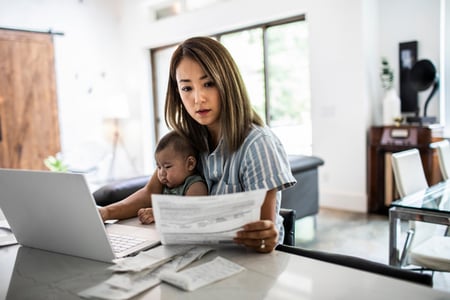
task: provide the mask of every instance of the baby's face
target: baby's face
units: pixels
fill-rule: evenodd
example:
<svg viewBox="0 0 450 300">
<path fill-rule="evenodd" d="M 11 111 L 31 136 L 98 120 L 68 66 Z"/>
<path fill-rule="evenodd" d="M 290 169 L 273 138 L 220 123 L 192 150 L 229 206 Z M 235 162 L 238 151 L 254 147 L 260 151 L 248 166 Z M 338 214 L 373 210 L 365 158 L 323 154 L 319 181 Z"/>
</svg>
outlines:
<svg viewBox="0 0 450 300">
<path fill-rule="evenodd" d="M 178 186 L 184 183 L 185 179 L 192 173 L 193 167 L 189 166 L 193 164 L 189 162 L 188 157 L 175 151 L 171 146 L 156 153 L 155 157 L 157 165 L 158 173 L 158 178 L 161 183 L 169 188 L 173 188 Z"/>
</svg>

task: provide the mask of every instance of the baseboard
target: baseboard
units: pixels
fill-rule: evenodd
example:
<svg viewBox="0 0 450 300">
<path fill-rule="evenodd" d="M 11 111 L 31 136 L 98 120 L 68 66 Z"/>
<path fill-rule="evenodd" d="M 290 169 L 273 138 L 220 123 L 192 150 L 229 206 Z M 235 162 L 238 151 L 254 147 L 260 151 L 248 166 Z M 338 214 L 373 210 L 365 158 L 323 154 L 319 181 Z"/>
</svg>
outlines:
<svg viewBox="0 0 450 300">
<path fill-rule="evenodd" d="M 341 193 L 320 191 L 319 200 L 319 206 L 322 207 L 345 210 L 350 211 L 363 212 L 367 212 L 367 194 L 361 194 Z"/>
</svg>

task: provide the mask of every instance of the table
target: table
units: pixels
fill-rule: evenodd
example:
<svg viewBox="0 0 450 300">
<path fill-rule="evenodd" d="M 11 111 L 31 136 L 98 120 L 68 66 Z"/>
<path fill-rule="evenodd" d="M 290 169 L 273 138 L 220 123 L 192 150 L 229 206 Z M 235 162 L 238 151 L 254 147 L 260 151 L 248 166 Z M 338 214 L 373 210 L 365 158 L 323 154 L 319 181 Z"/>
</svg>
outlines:
<svg viewBox="0 0 450 300">
<path fill-rule="evenodd" d="M 133 299 L 251 299 L 401 299 L 449 299 L 450 294 L 436 289 L 391 278 L 278 251 L 267 254 L 262 254 L 237 246 L 221 246 L 206 255 L 198 263 L 209 261 L 219 255 L 235 262 L 247 269 L 236 275 L 192 292 L 186 292 L 165 283 L 158 285 Z M 0 299 L 79 299 L 77 293 L 108 278 L 112 274 L 107 268 L 110 264 L 15 245 L 0 248 Z"/>
<path fill-rule="evenodd" d="M 450 226 L 450 181 L 445 181 L 431 186 L 428 188 L 407 196 L 396 201 L 392 202 L 389 212 L 389 264 L 395 266 L 399 266 L 401 253 L 397 246 L 397 241 L 399 236 L 401 225 L 401 221 L 418 221 Z"/>
</svg>

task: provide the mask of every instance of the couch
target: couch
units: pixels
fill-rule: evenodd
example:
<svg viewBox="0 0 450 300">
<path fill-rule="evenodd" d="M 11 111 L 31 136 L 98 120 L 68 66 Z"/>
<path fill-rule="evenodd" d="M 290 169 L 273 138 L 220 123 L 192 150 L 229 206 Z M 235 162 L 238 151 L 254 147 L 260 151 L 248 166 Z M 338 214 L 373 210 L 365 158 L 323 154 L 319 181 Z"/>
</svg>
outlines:
<svg viewBox="0 0 450 300">
<path fill-rule="evenodd" d="M 298 183 L 293 187 L 282 192 L 282 198 L 281 207 L 284 208 L 294 209 L 296 212 L 296 219 L 304 218 L 304 217 L 316 215 L 319 210 L 319 200 L 318 177 L 318 168 L 324 164 L 324 161 L 320 158 L 314 156 L 298 155 L 290 155 L 289 160 L 292 172 Z"/>
<path fill-rule="evenodd" d="M 293 155 L 289 157 L 292 172 L 298 183 L 293 187 L 282 192 L 282 200 L 281 207 L 295 210 L 297 219 L 317 214 L 319 209 L 318 176 L 318 167 L 324 164 L 323 160 L 317 157 L 301 155 Z M 103 206 L 110 204 L 126 197 L 144 186 L 148 180 L 150 176 L 140 176 L 123 180 L 119 180 L 105 185 L 94 192 L 94 197 L 98 205 Z"/>
<path fill-rule="evenodd" d="M 284 221 L 285 235 L 284 244 L 291 245 L 295 245 L 295 220 L 307 216 L 318 214 L 318 167 L 324 163 L 321 159 L 312 156 L 296 155 L 289 157 L 292 172 L 298 183 L 293 187 L 282 192 L 282 200 L 280 213 L 283 217 Z M 125 198 L 144 186 L 150 178 L 146 175 L 115 181 L 107 184 L 94 191 L 93 196 L 98 206 L 105 206 Z"/>
</svg>

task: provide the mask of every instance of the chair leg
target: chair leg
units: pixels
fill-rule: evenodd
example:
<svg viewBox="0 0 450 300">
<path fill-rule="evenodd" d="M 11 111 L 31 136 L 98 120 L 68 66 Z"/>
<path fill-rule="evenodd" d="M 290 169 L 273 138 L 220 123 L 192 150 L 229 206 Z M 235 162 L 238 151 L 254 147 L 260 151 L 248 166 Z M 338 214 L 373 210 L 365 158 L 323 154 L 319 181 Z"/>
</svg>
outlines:
<svg viewBox="0 0 450 300">
<path fill-rule="evenodd" d="M 405 241 L 401 256 L 400 261 L 400 266 L 402 267 L 406 265 L 407 256 L 409 252 L 412 241 L 414 237 L 414 232 L 415 232 L 413 228 L 412 228 L 407 231 L 406 241 L 405 239 Z"/>
</svg>

